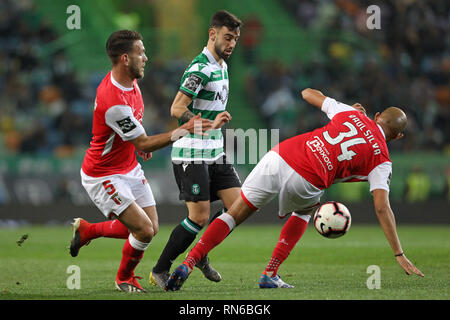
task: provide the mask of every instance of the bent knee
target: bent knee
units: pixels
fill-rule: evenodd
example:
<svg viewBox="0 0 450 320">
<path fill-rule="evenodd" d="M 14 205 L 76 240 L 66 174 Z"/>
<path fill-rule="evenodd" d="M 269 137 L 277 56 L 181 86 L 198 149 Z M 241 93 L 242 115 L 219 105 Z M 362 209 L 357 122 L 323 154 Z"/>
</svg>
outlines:
<svg viewBox="0 0 450 320">
<path fill-rule="evenodd" d="M 209 222 L 210 214 L 210 210 L 209 201 L 207 204 L 197 205 L 194 207 L 190 207 L 188 216 L 190 220 L 199 225 L 203 227 L 204 226 Z"/>
<path fill-rule="evenodd" d="M 189 219 L 195 223 L 202 227 L 206 225 L 209 221 L 210 216 L 209 211 L 207 212 L 193 214 L 189 213 Z"/>
<path fill-rule="evenodd" d="M 158 223 L 154 223 L 153 226 L 153 237 L 157 235 L 156 234 L 159 232 L 159 227 Z"/>
<path fill-rule="evenodd" d="M 149 222 L 142 226 L 141 227 L 138 232 L 136 232 L 138 236 L 140 241 L 145 242 L 150 242 L 154 236 L 155 234 L 155 230 L 151 222 Z"/>
</svg>

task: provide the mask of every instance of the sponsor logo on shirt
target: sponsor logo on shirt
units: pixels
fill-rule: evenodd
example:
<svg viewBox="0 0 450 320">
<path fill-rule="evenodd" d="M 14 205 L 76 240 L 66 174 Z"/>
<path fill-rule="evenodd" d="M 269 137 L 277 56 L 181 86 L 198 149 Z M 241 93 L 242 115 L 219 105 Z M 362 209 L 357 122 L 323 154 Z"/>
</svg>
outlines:
<svg viewBox="0 0 450 320">
<path fill-rule="evenodd" d="M 325 164 L 326 167 L 329 171 L 333 170 L 333 166 L 329 157 L 327 156 L 330 154 L 323 142 L 318 136 L 314 136 L 314 139 L 312 140 L 307 141 L 306 144 L 311 150 L 314 154 L 319 160 L 320 161 Z M 317 156 L 319 154 L 320 158 Z"/>
<path fill-rule="evenodd" d="M 221 91 L 216 93 L 215 98 L 215 100 L 219 100 L 223 103 L 221 104 L 226 104 L 228 97 L 228 87 L 225 85 L 223 85 Z"/>
</svg>

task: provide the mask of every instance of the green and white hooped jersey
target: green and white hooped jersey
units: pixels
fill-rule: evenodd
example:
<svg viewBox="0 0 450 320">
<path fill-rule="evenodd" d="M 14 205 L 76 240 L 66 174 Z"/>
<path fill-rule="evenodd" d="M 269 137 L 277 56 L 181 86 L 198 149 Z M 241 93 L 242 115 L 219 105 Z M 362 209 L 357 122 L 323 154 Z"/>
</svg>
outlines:
<svg viewBox="0 0 450 320">
<path fill-rule="evenodd" d="M 184 72 L 179 90 L 193 98 L 192 102 L 187 108 L 195 114 L 201 113 L 202 118 L 209 119 L 213 121 L 218 114 L 225 111 L 228 98 L 229 84 L 227 65 L 224 60 L 221 66 L 215 59 L 211 52 L 205 47 L 202 52 L 191 63 Z M 172 161 L 213 161 L 224 155 L 224 146 L 223 135 L 221 129 L 208 131 L 208 136 L 189 134 L 178 140 L 172 145 Z"/>
</svg>

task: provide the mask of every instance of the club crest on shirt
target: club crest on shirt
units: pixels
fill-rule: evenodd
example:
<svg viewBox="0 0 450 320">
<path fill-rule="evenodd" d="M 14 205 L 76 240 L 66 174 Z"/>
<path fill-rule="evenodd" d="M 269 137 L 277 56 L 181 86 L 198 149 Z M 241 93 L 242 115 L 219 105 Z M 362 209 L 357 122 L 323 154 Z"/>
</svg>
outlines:
<svg viewBox="0 0 450 320">
<path fill-rule="evenodd" d="M 136 124 L 129 118 L 131 117 L 127 117 L 121 120 L 117 121 L 116 121 L 119 126 L 119 127 L 123 133 L 127 133 L 131 131 L 135 128 L 136 128 Z"/>
</svg>

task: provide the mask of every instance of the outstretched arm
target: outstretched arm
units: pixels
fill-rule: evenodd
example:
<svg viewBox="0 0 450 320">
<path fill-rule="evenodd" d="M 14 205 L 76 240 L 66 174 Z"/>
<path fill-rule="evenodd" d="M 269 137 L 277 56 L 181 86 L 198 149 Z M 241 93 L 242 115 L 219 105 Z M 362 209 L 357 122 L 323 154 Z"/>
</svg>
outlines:
<svg viewBox="0 0 450 320">
<path fill-rule="evenodd" d="M 144 133 L 138 137 L 129 141 L 134 145 L 136 149 L 147 153 L 155 151 L 171 144 L 182 137 L 188 133 L 196 133 L 201 134 L 206 131 L 211 129 L 213 123 L 209 120 L 201 118 L 200 114 L 198 114 L 185 123 L 179 127 L 171 131 L 159 134 L 148 136 Z"/>
<path fill-rule="evenodd" d="M 303 90 L 302 91 L 302 96 L 307 102 L 321 110 L 323 103 L 326 98 L 326 96 L 322 94 L 323 93 L 319 91 L 314 89 L 308 88 Z"/>
<path fill-rule="evenodd" d="M 397 261 L 409 276 L 413 273 L 420 276 L 424 276 L 422 272 L 413 265 L 406 257 L 401 246 L 396 229 L 396 224 L 394 215 L 389 203 L 388 191 L 381 189 L 376 189 L 372 191 L 373 197 L 376 214 L 385 235 L 393 251 Z"/>
<path fill-rule="evenodd" d="M 325 112 L 329 111 L 322 108 L 325 100 L 328 96 L 323 95 L 323 93 L 317 90 L 309 88 L 302 90 L 302 96 L 307 102 L 321 110 Z M 366 110 L 360 103 L 356 103 L 351 106 L 349 106 L 342 104 L 342 106 L 346 106 L 343 108 L 345 109 L 347 106 L 350 111 L 350 107 L 355 109 L 359 111 L 364 114 L 366 114 Z M 341 110 L 341 111 L 345 111 L 346 110 Z"/>
<path fill-rule="evenodd" d="M 172 104 L 171 109 L 171 115 L 182 121 L 183 124 L 188 121 L 195 116 L 188 108 L 191 103 L 193 99 L 181 91 L 178 92 Z M 231 120 L 231 115 L 226 111 L 225 111 L 218 114 L 212 124 L 212 129 L 218 129 Z"/>
</svg>

